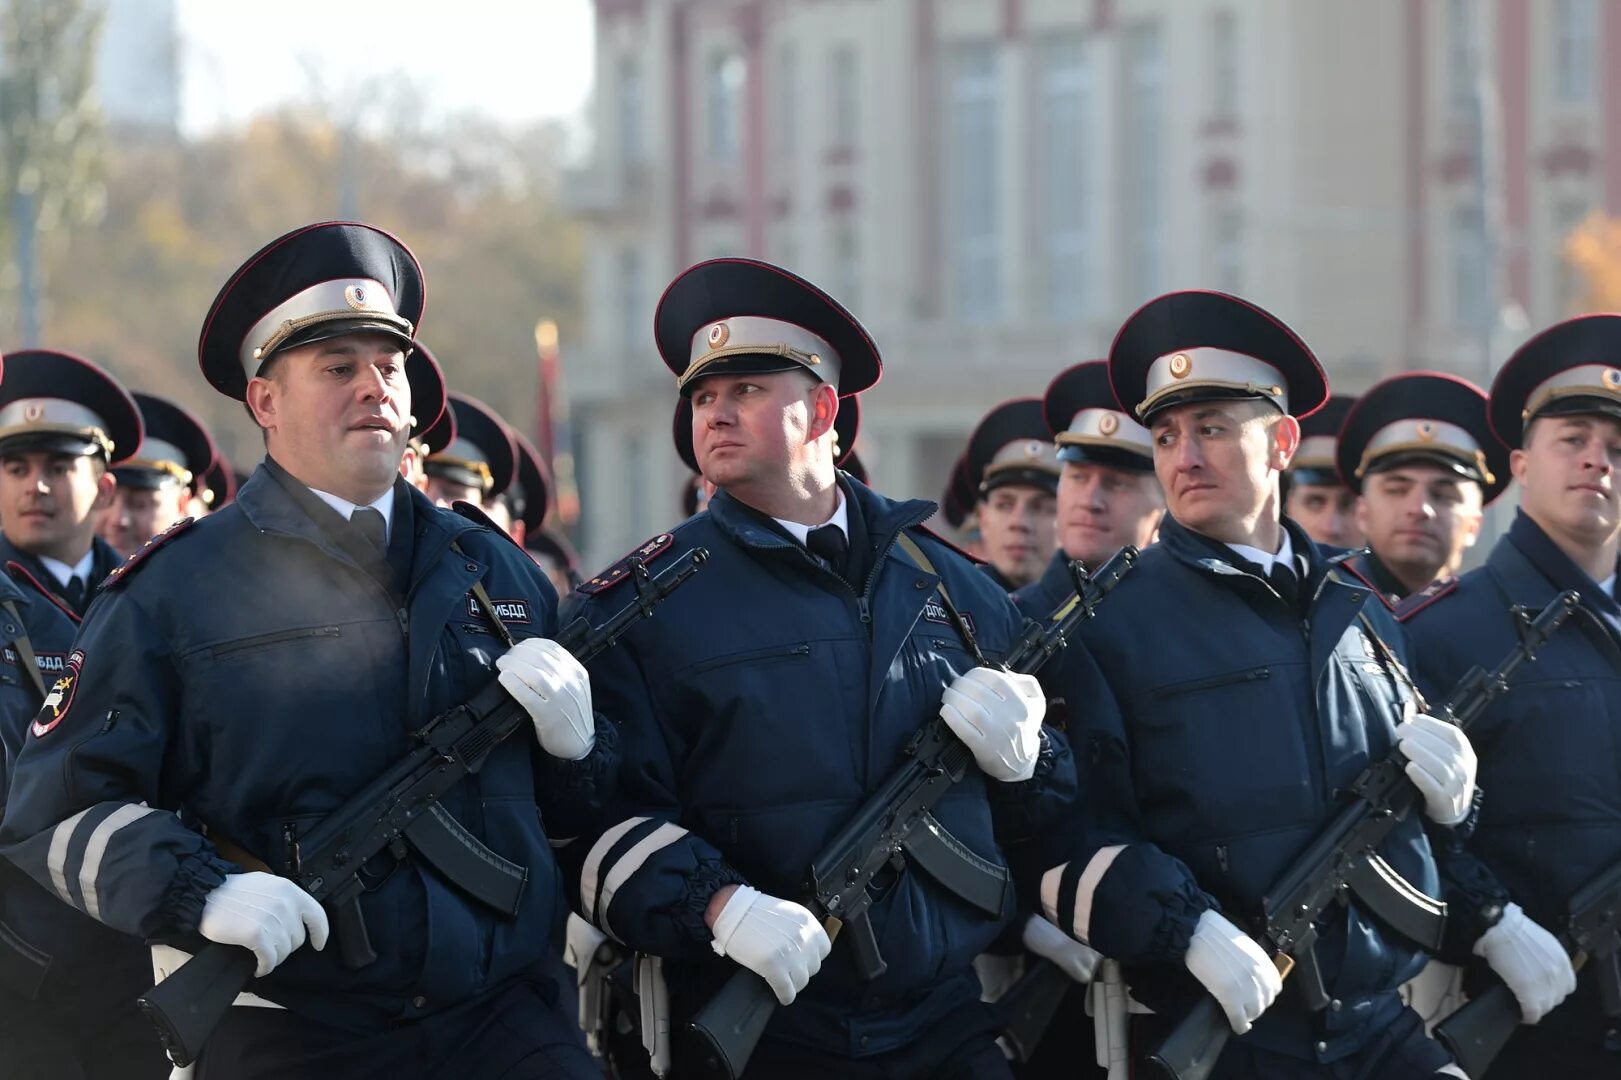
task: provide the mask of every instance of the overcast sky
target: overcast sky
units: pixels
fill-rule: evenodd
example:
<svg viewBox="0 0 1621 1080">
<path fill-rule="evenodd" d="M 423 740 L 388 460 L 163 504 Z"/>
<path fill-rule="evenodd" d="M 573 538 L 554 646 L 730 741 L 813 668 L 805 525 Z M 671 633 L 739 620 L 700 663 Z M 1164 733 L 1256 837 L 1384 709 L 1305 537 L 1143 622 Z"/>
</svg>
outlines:
<svg viewBox="0 0 1621 1080">
<path fill-rule="evenodd" d="M 229 0 L 178 0 L 183 70 L 182 129 L 192 134 L 241 121 L 282 101 L 304 98 L 309 70 L 316 70 L 332 95 L 363 86 L 369 79 L 401 72 L 429 91 L 435 109 L 449 114 L 473 109 L 507 122 L 576 117 L 589 94 L 593 61 L 591 0 L 392 0 L 355 4 L 322 0 L 272 0 L 266 4 Z"/>
</svg>

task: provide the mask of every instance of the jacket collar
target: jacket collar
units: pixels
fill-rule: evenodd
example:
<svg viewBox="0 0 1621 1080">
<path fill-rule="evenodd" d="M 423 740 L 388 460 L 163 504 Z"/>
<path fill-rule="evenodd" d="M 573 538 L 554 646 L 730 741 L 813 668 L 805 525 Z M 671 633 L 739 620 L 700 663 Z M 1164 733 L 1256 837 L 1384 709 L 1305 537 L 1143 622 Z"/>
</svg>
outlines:
<svg viewBox="0 0 1621 1080">
<path fill-rule="evenodd" d="M 898 531 L 927 519 L 936 509 L 935 504 L 927 500 L 916 499 L 898 502 L 880 495 L 848 475 L 840 473 L 838 479 L 846 498 L 852 503 L 851 516 L 859 513 L 867 535 L 871 556 L 875 556 L 889 546 Z M 745 504 L 722 489 L 716 492 L 706 511 L 723 534 L 740 545 L 758 550 L 804 550 L 802 546 L 769 516 Z"/>
<path fill-rule="evenodd" d="M 1227 544 L 1194 531 L 1182 525 L 1167 512 L 1161 522 L 1158 544 L 1178 561 L 1204 573 L 1227 577 L 1238 575 L 1257 582 L 1263 580 L 1243 568 L 1243 560 Z M 1302 580 L 1309 593 L 1314 593 L 1329 569 L 1329 563 L 1322 549 L 1291 519 L 1285 517 L 1279 522 L 1290 538 L 1297 574 L 1304 568 Z"/>
</svg>

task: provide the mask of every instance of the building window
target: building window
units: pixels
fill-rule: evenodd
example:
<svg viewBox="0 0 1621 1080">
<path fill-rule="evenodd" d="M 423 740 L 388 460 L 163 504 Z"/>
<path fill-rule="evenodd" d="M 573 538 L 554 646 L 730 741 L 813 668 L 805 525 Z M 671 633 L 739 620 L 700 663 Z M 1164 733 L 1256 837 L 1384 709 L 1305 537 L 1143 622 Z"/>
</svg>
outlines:
<svg viewBox="0 0 1621 1080">
<path fill-rule="evenodd" d="M 1000 312 L 999 187 L 998 67 L 995 46 L 987 42 L 958 45 L 949 53 L 945 67 L 947 82 L 946 134 L 944 158 L 946 166 L 943 232 L 948 238 L 950 257 L 949 278 L 953 309 L 959 319 L 969 322 L 992 321 Z"/>
<path fill-rule="evenodd" d="M 1126 184 L 1123 199 L 1129 231 L 1126 277 L 1132 303 L 1160 292 L 1164 213 L 1163 198 L 1163 63 L 1161 34 L 1157 23 L 1139 23 L 1128 29 L 1125 40 L 1124 151 L 1121 174 Z"/>
<path fill-rule="evenodd" d="M 620 165 L 627 169 L 635 169 L 645 163 L 644 126 L 643 122 L 644 88 L 641 64 L 635 56 L 623 56 L 618 61 L 615 89 L 617 108 L 617 130 Z"/>
<path fill-rule="evenodd" d="M 1454 324 L 1463 328 L 1476 328 L 1481 326 L 1493 303 L 1488 291 L 1490 287 L 1485 255 L 1482 215 L 1478 205 L 1466 204 L 1454 209 L 1451 216 L 1449 245 L 1452 264 L 1452 283 Z"/>
<path fill-rule="evenodd" d="M 1552 213 L 1552 235 L 1551 254 L 1555 261 L 1556 305 L 1560 314 L 1576 314 L 1588 296 L 1587 282 L 1583 274 L 1565 253 L 1566 247 L 1574 233 L 1583 225 L 1590 213 L 1589 201 L 1583 197 L 1567 197 L 1556 201 Z"/>
<path fill-rule="evenodd" d="M 746 67 L 742 57 L 732 52 L 718 51 L 710 55 L 706 76 L 707 85 L 708 157 L 717 163 L 735 163 L 739 156 L 742 96 Z"/>
<path fill-rule="evenodd" d="M 1559 101 L 1566 104 L 1582 104 L 1591 101 L 1594 95 L 1595 61 L 1599 29 L 1597 0 L 1558 0 L 1556 10 L 1555 50 L 1554 69 L 1556 80 L 1556 94 Z"/>
<path fill-rule="evenodd" d="M 829 59 L 829 73 L 831 113 L 829 119 L 829 146 L 836 148 L 851 148 L 859 144 L 859 75 L 858 56 L 854 45 L 843 44 L 834 48 Z"/>
<path fill-rule="evenodd" d="M 790 173 L 796 146 L 798 74 L 798 54 L 792 43 L 783 43 L 778 53 L 775 71 L 770 76 L 774 84 L 771 142 L 773 156 L 784 175 Z"/>
<path fill-rule="evenodd" d="M 857 230 L 852 224 L 840 224 L 834 231 L 832 249 L 832 296 L 850 311 L 860 311 L 861 274 L 860 269 L 860 250 Z"/>
<path fill-rule="evenodd" d="M 1093 98 L 1092 69 L 1085 40 L 1077 35 L 1045 41 L 1039 48 L 1037 118 L 1041 167 L 1038 179 L 1041 217 L 1039 247 L 1047 317 L 1060 322 L 1081 320 L 1088 312 L 1088 256 L 1091 248 L 1090 211 L 1093 200 L 1089 184 L 1087 147 L 1090 140 L 1089 112 Z"/>
<path fill-rule="evenodd" d="M 1214 289 L 1240 295 L 1243 291 L 1243 214 L 1237 207 L 1224 207 L 1214 211 L 1209 222 L 1209 278 Z"/>
<path fill-rule="evenodd" d="M 641 252 L 633 247 L 620 251 L 616 273 L 616 283 L 620 340 L 626 349 L 636 349 L 646 341 L 651 329 L 652 313 L 647 304 L 644 288 Z"/>
<path fill-rule="evenodd" d="M 1210 26 L 1211 40 L 1211 116 L 1223 120 L 1237 119 L 1239 111 L 1239 47 L 1237 16 L 1231 10 L 1219 10 L 1212 13 Z"/>
<path fill-rule="evenodd" d="M 1455 116 L 1473 116 L 1476 109 L 1474 0 L 1448 0 L 1445 15 L 1447 102 L 1448 110 Z"/>
</svg>

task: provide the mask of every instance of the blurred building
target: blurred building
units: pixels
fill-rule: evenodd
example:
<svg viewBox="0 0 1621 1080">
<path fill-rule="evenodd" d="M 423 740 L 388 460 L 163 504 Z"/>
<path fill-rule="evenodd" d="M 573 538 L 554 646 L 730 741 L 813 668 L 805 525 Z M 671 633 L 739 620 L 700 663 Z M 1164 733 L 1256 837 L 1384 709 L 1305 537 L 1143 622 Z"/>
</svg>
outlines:
<svg viewBox="0 0 1621 1080">
<path fill-rule="evenodd" d="M 597 0 L 595 155 L 571 180 L 571 202 L 590 221 L 586 340 L 564 345 L 581 448 L 587 561 L 605 560 L 677 519 L 681 467 L 669 445 L 673 382 L 651 346 L 651 316 L 661 288 L 681 267 L 710 256 L 745 253 L 779 261 L 825 286 L 873 330 L 887 363 L 884 381 L 866 397 L 860 448 L 884 492 L 935 497 L 971 424 L 997 399 L 1040 392 L 1060 367 L 1104 354 L 1117 324 L 1141 302 L 1168 289 L 1203 286 L 1240 293 L 1275 311 L 1313 344 L 1338 387 L 1357 390 L 1389 370 L 1430 365 L 1484 380 L 1522 333 L 1561 314 L 1579 288 L 1559 257 L 1562 237 L 1596 207 L 1621 212 L 1621 68 L 1598 61 L 1621 50 L 1621 5 L 1589 0 L 1360 0 L 1356 5 L 1240 0 Z"/>
<path fill-rule="evenodd" d="M 126 131 L 170 136 L 177 132 L 180 106 L 179 46 L 176 0 L 98 0 L 106 10 L 96 67 L 100 95 L 109 123 Z"/>
</svg>

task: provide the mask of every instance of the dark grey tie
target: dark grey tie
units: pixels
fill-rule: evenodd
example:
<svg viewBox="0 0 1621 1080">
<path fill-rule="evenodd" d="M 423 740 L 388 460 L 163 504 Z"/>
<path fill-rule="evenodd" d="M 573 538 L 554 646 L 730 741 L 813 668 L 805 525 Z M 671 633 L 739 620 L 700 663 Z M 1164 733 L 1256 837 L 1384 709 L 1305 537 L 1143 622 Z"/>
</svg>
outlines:
<svg viewBox="0 0 1621 1080">
<path fill-rule="evenodd" d="M 1272 587 L 1291 608 L 1298 606 L 1298 578 L 1290 564 L 1292 559 L 1280 559 L 1275 560 L 1267 577 Z"/>
<path fill-rule="evenodd" d="M 848 550 L 848 541 L 842 529 L 835 525 L 829 524 L 811 530 L 807 537 L 806 546 L 809 551 L 824 561 L 834 573 L 843 576 L 847 560 Z"/>
<path fill-rule="evenodd" d="M 362 533 L 374 546 L 379 554 L 386 554 L 387 544 L 387 530 L 386 523 L 380 511 L 370 507 L 360 507 L 351 514 L 350 523 Z"/>
<path fill-rule="evenodd" d="M 85 580 L 74 574 L 63 588 L 63 596 L 69 607 L 76 612 L 84 610 L 86 593 Z"/>
</svg>

